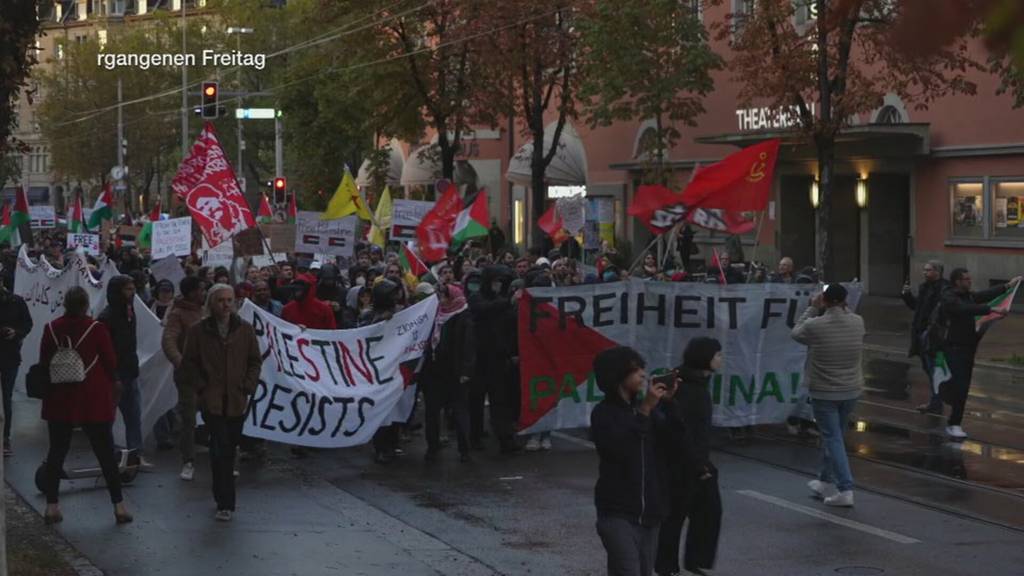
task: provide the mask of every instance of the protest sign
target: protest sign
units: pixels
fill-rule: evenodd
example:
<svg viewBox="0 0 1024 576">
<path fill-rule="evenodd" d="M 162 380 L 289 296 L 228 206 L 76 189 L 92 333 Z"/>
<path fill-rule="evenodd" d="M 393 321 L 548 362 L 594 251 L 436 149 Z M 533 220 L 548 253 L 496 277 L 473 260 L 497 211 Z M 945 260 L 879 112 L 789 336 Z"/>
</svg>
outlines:
<svg viewBox="0 0 1024 576">
<path fill-rule="evenodd" d="M 254 227 L 245 230 L 237 234 L 232 238 L 235 256 L 240 257 L 260 255 L 264 254 L 263 239 L 260 231 Z"/>
<path fill-rule="evenodd" d="M 603 398 L 593 377 L 592 362 L 598 352 L 614 346 L 631 346 L 645 358 L 649 374 L 678 367 L 687 341 L 698 336 L 711 336 L 723 343 L 724 368 L 712 377 L 713 424 L 728 427 L 780 422 L 804 408 L 807 392 L 803 376 L 806 348 L 790 338 L 790 330 L 818 288 L 814 286 L 771 284 L 723 286 L 691 283 L 633 281 L 557 288 L 531 288 L 519 303 L 519 339 L 521 366 L 521 415 L 519 423 L 521 433 L 534 433 L 553 429 L 588 426 L 591 408 Z M 861 293 L 860 285 L 848 285 L 850 307 L 855 309 Z"/>
<path fill-rule="evenodd" d="M 219 266 L 230 267 L 234 260 L 234 250 L 232 242 L 224 242 L 213 248 L 209 248 L 204 237 L 203 242 L 203 266 L 215 267 Z"/>
<path fill-rule="evenodd" d="M 244 428 L 245 435 L 278 442 L 324 448 L 348 447 L 368 443 L 379 426 L 409 419 L 416 387 L 410 385 L 420 363 L 436 317 L 437 299 L 432 297 L 396 314 L 391 320 L 352 330 L 306 330 L 269 314 L 247 300 L 239 314 L 254 326 L 263 359 L 257 391 L 251 401 Z"/>
<path fill-rule="evenodd" d="M 171 255 L 150 264 L 150 272 L 157 282 L 164 280 L 168 280 L 172 282 L 174 286 L 175 294 L 179 294 L 179 283 L 185 276 L 183 269 L 176 256 Z"/>
<path fill-rule="evenodd" d="M 56 225 L 56 217 L 54 207 L 47 205 L 29 205 L 30 225 L 32 229 L 54 228 Z"/>
<path fill-rule="evenodd" d="M 252 257 L 252 265 L 259 267 L 264 267 L 271 266 L 277 263 L 287 261 L 287 254 L 282 252 L 275 252 L 270 255 L 260 255 Z"/>
<path fill-rule="evenodd" d="M 295 224 L 284 223 L 260 224 L 260 228 L 270 244 L 275 250 L 286 253 L 295 251 Z"/>
<path fill-rule="evenodd" d="M 396 199 L 393 204 L 392 218 L 390 236 L 392 240 L 416 240 L 416 229 L 425 216 L 434 206 L 434 202 Z"/>
<path fill-rule="evenodd" d="M 558 215 L 562 218 L 563 224 L 563 228 L 571 234 L 576 235 L 584 228 L 585 222 L 585 199 L 581 196 L 572 196 L 574 197 L 561 198 L 556 201 Z"/>
<path fill-rule="evenodd" d="M 355 229 L 359 217 L 351 216 L 335 220 L 320 220 L 320 212 L 298 211 L 296 220 L 295 233 L 295 252 L 304 253 L 318 253 L 338 255 L 348 257 L 354 255 Z"/>
<path fill-rule="evenodd" d="M 86 254 L 95 256 L 100 254 L 100 237 L 98 234 L 76 233 L 69 233 L 66 240 L 67 248 L 72 250 L 81 247 Z"/>
<path fill-rule="evenodd" d="M 178 256 L 187 256 L 191 254 L 192 220 L 189 216 L 173 219 L 157 221 L 152 223 L 152 258 L 159 259 L 169 255 Z"/>
<path fill-rule="evenodd" d="M 23 341 L 22 352 L 22 364 L 29 367 L 39 361 L 40 342 L 46 324 L 62 315 L 64 294 L 73 286 L 82 286 L 90 297 L 90 315 L 96 318 L 106 306 L 106 281 L 119 274 L 112 262 L 103 259 L 100 266 L 101 280 L 94 280 L 84 256 L 72 254 L 63 270 L 55 269 L 43 260 L 37 265 L 29 259 L 23 245 L 17 261 L 14 293 L 24 298 L 33 322 L 33 328 Z M 143 432 L 144 437 L 149 435 L 156 420 L 177 403 L 177 392 L 173 382 L 173 368 L 163 352 L 160 343 L 163 330 L 159 320 L 137 296 L 133 304 L 137 322 L 137 349 L 140 365 L 139 387 L 141 397 Z M 115 439 L 124 446 L 123 424 L 119 411 L 115 428 Z M 19 372 L 18 386 L 23 388 L 25 369 Z"/>
</svg>

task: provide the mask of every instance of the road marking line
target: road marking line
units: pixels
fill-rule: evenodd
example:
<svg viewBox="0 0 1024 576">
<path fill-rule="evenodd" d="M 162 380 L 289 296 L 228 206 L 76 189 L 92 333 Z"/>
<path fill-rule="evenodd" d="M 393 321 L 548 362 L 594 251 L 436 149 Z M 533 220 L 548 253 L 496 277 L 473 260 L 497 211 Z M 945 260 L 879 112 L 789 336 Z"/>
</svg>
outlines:
<svg viewBox="0 0 1024 576">
<path fill-rule="evenodd" d="M 786 500 L 752 490 L 737 490 L 737 493 L 766 502 L 836 524 L 903 544 L 910 544 L 921 543 L 921 541 L 904 535 L 866 524 L 823 512 L 817 509 L 790 502 Z"/>
<path fill-rule="evenodd" d="M 567 434 L 559 432 L 552 432 L 552 436 L 578 445 L 593 449 L 595 446 L 593 442 L 583 439 Z"/>
</svg>

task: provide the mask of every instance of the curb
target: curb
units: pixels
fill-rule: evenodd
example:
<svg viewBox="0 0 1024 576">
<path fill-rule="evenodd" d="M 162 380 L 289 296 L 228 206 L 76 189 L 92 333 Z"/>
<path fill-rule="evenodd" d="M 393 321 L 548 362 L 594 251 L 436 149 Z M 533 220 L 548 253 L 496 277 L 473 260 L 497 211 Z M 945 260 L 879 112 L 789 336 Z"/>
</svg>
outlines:
<svg viewBox="0 0 1024 576">
<path fill-rule="evenodd" d="M 902 361 L 908 363 L 916 365 L 917 361 L 907 356 L 906 350 L 885 346 L 865 343 L 863 347 L 864 351 L 869 354 L 876 357 L 882 357 L 888 360 Z M 988 370 L 1015 376 L 1024 376 L 1024 366 L 1016 366 L 1005 363 L 986 360 L 977 360 L 974 366 Z"/>
<path fill-rule="evenodd" d="M 69 543 L 63 535 L 55 529 L 48 527 L 41 535 L 42 540 L 79 576 L 104 576 L 103 572 Z M 4 482 L 0 486 L 5 489 L 5 499 L 3 503 L 23 507 L 27 513 L 36 516 L 37 512 L 15 488 L 8 483 Z"/>
</svg>

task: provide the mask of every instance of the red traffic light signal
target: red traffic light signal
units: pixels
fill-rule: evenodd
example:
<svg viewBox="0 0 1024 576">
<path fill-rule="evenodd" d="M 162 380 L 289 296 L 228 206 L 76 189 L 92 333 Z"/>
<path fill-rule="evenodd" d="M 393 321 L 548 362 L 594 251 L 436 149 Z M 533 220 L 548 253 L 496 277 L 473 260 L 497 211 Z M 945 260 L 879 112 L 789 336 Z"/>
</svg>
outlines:
<svg viewBox="0 0 1024 576">
<path fill-rule="evenodd" d="M 286 179 L 283 177 L 276 177 L 273 182 L 273 186 L 274 190 L 282 192 L 286 190 Z"/>
<path fill-rule="evenodd" d="M 202 97 L 201 117 L 211 119 L 217 118 L 219 113 L 218 104 L 218 96 L 219 90 L 217 82 L 203 82 L 201 91 Z"/>
</svg>

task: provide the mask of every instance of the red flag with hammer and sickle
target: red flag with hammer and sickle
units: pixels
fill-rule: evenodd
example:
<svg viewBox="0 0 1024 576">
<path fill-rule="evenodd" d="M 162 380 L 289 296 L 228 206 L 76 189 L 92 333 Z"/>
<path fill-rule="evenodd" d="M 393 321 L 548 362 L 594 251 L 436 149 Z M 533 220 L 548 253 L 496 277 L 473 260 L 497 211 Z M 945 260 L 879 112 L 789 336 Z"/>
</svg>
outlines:
<svg viewBox="0 0 1024 576">
<path fill-rule="evenodd" d="M 681 203 L 691 209 L 697 208 L 718 209 L 735 212 L 756 212 L 766 210 L 770 196 L 774 170 L 780 143 L 780 139 L 772 139 L 731 154 L 719 162 L 702 169 L 697 173 L 682 194 Z"/>
</svg>

